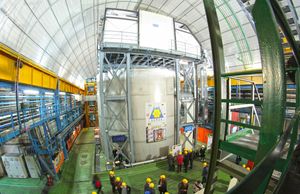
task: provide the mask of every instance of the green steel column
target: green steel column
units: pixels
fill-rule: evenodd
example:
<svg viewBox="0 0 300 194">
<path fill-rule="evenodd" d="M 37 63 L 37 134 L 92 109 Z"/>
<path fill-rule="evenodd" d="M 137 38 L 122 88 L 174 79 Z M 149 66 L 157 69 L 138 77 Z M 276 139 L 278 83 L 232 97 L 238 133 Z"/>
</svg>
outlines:
<svg viewBox="0 0 300 194">
<path fill-rule="evenodd" d="M 231 97 L 231 89 L 230 85 L 231 83 L 230 78 L 226 78 L 226 99 L 230 99 Z M 226 121 L 230 120 L 229 119 L 230 110 L 229 109 L 230 104 L 228 100 L 226 103 L 226 111 L 225 113 Z M 228 131 L 229 123 L 227 122 L 225 124 L 225 130 L 224 137 L 221 137 L 225 140 L 227 139 Z"/>
<path fill-rule="evenodd" d="M 204 5 L 206 13 L 208 24 L 210 34 L 212 51 L 213 57 L 214 72 L 215 92 L 215 96 L 214 103 L 215 107 L 214 116 L 214 130 L 213 135 L 212 150 L 209 167 L 209 173 L 207 183 L 205 189 L 205 194 L 211 193 L 211 187 L 214 181 L 215 174 L 218 155 L 219 141 L 220 136 L 221 118 L 221 74 L 224 73 L 225 62 L 224 57 L 223 46 L 220 28 L 215 6 L 213 0 L 204 0 Z"/>
<path fill-rule="evenodd" d="M 259 143 L 255 163 L 258 163 L 270 150 L 274 145 L 282 132 L 285 114 L 286 90 L 284 61 L 282 48 L 275 17 L 272 11 L 272 8 L 268 0 L 256 0 L 252 13 L 256 26 L 261 55 L 263 78 L 263 94 L 264 92 L 263 104 L 262 127 L 259 134 Z"/>
<path fill-rule="evenodd" d="M 283 183 L 287 173 L 289 165 L 290 165 L 293 153 L 294 153 L 294 149 L 296 141 L 297 141 L 298 130 L 299 122 L 299 118 L 295 123 L 293 127 L 292 132 L 290 138 L 290 145 L 287 157 L 285 162 L 282 168 L 282 173 L 278 182 L 277 187 L 274 193 L 276 194 L 279 192 L 280 188 Z M 295 75 L 296 85 L 296 110 L 300 105 L 300 69 L 298 66 L 298 68 Z"/>
</svg>

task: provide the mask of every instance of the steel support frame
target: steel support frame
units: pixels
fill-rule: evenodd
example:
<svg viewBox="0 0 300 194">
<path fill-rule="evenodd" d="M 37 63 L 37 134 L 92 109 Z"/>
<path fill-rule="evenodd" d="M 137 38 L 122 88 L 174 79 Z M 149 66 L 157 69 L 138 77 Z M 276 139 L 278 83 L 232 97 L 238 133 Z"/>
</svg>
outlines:
<svg viewBox="0 0 300 194">
<path fill-rule="evenodd" d="M 262 71 L 263 75 L 264 83 L 263 87 L 264 91 L 262 127 L 260 131 L 260 138 L 257 152 L 255 162 L 261 161 L 264 157 L 275 145 L 283 127 L 283 122 L 284 116 L 286 95 L 285 94 L 286 89 L 283 54 L 274 16 L 272 12 L 270 3 L 266 0 L 262 0 L 260 1 L 256 1 L 253 11 L 254 20 L 256 24 L 260 47 L 263 67 Z M 224 59 L 221 36 L 215 8 L 213 1 L 205 0 L 204 3 L 207 15 L 213 52 L 214 60 L 217 60 L 214 64 L 216 93 L 215 94 L 215 112 L 216 118 L 221 116 L 221 105 L 220 107 L 221 96 L 217 94 L 221 91 L 221 87 L 220 72 L 222 67 L 224 67 Z M 215 127 L 213 143 L 213 149 L 211 157 L 208 181 L 206 186 L 205 193 L 210 193 L 214 191 L 210 189 L 215 178 L 216 162 L 218 149 L 220 130 L 220 121 L 215 118 Z M 271 174 L 269 172 L 262 183 L 261 183 L 259 188 L 255 188 L 257 193 L 264 193 Z M 273 80 L 275 76 L 277 79 Z"/>
<path fill-rule="evenodd" d="M 192 62 L 194 61 L 189 61 L 187 65 L 181 64 L 180 61 L 176 61 L 176 86 L 179 93 L 177 98 L 175 99 L 180 101 L 176 103 L 177 107 L 177 111 L 179 110 L 177 124 L 179 126 L 179 130 L 176 131 L 179 132 L 182 127 L 189 125 L 193 125 L 193 131 L 187 135 L 185 132 L 183 132 L 184 138 L 183 144 L 182 142 L 183 147 L 187 147 L 185 143 L 189 143 L 192 148 L 195 148 L 197 141 L 197 131 L 199 122 L 198 119 L 199 96 L 198 93 L 198 63 Z M 186 105 L 186 112 L 185 116 L 188 118 L 183 122 L 180 114 L 180 108 L 182 105 Z M 182 77 L 184 82 L 183 90 L 181 90 L 180 83 L 178 84 L 177 82 L 180 81 L 180 77 Z M 193 141 L 190 141 L 189 136 L 193 135 Z M 190 116 L 191 122 L 187 121 Z M 188 91 L 184 91 L 187 87 Z"/>
<path fill-rule="evenodd" d="M 221 74 L 224 73 L 225 62 L 220 28 L 214 1 L 208 0 L 204 0 L 204 6 L 208 22 L 209 31 L 211 40 L 214 70 L 214 81 L 215 85 L 214 96 L 215 97 L 214 102 L 215 109 L 214 114 L 214 129 L 213 136 L 212 149 L 209 167 L 209 172 L 207 182 L 204 193 L 206 194 L 213 193 L 212 183 L 214 183 L 216 175 L 215 176 L 217 162 L 219 151 L 220 130 L 221 126 L 221 110 L 222 106 L 221 99 L 222 99 Z"/>
<path fill-rule="evenodd" d="M 264 95 L 263 100 L 263 104 L 262 127 L 260 131 L 258 148 L 255 162 L 258 163 L 269 151 L 276 143 L 280 134 L 282 133 L 285 113 L 286 91 L 285 73 L 283 52 L 281 46 L 281 42 L 274 14 L 271 10 L 272 10 L 269 0 L 263 0 L 259 1 L 256 1 L 252 11 L 254 20 L 256 24 L 257 34 L 261 53 L 262 69 L 264 83 L 263 84 L 263 91 Z"/>
<path fill-rule="evenodd" d="M 104 148 L 104 152 L 107 160 L 116 160 L 120 154 L 131 163 L 135 162 L 133 141 L 132 124 L 131 99 L 131 94 L 130 96 L 131 88 L 131 70 L 130 72 L 131 64 L 131 57 L 130 53 L 120 53 L 123 57 L 121 62 L 118 64 L 113 64 L 107 57 L 107 53 L 99 50 L 99 64 L 100 68 L 99 75 L 99 88 L 100 100 L 101 102 L 99 106 L 100 108 L 99 120 L 100 122 L 100 129 L 102 137 L 102 145 Z M 123 128 L 119 135 L 125 135 L 127 138 L 125 142 L 119 143 L 118 151 L 117 156 L 113 159 L 112 152 L 115 147 L 112 141 L 112 136 L 119 132 L 112 128 L 117 120 Z M 113 80 L 117 82 L 125 96 L 109 96 L 109 88 Z M 123 106 L 119 113 L 115 113 L 111 107 L 111 103 L 115 103 L 116 102 L 122 103 Z M 126 82 L 125 87 L 120 79 L 125 73 L 126 78 Z M 112 121 L 108 122 L 106 118 L 109 111 L 112 115 Z M 123 121 L 120 117 L 124 110 L 126 114 L 126 121 Z M 106 85 L 104 79 L 106 71 L 111 77 L 106 81 L 107 83 Z"/>
<path fill-rule="evenodd" d="M 15 137 L 23 132 L 26 132 L 32 144 L 32 147 L 35 153 L 40 157 L 43 155 L 47 155 L 51 158 L 60 145 L 60 146 L 64 152 L 65 158 L 66 159 L 68 158 L 68 154 L 65 145 L 65 141 L 57 139 L 57 135 L 64 129 L 61 124 L 60 116 L 64 114 L 61 110 L 59 99 L 59 80 L 57 80 L 57 85 L 56 90 L 40 88 L 38 87 L 22 85 L 17 84 L 16 91 L 16 96 L 15 98 L 18 108 L 19 104 L 19 98 L 21 90 L 35 90 L 39 92 L 39 96 L 31 97 L 35 99 L 33 103 L 37 103 L 39 107 L 39 112 L 38 121 L 34 120 L 31 124 L 27 123 L 30 119 L 34 119 L 30 115 L 30 108 L 23 108 L 18 111 L 19 112 L 23 111 L 23 115 L 18 117 L 18 121 L 19 125 L 18 129 L 12 133 L 0 139 L 0 143 L 3 143 Z M 82 110 L 78 107 L 74 106 L 73 109 L 68 109 L 72 116 L 71 120 L 79 116 L 79 114 Z M 57 129 L 57 131 L 55 134 L 51 134 L 51 130 L 48 124 L 51 121 L 55 121 Z M 49 164 L 45 163 L 47 165 L 46 169 L 51 170 L 55 178 L 58 179 L 51 160 Z M 45 142 L 40 142 L 38 138 L 37 130 L 41 130 L 43 131 Z M 0 85 L 11 88 L 13 84 L 1 82 Z M 49 99 L 53 100 L 52 108 L 47 105 Z M 53 97 L 46 96 L 46 92 L 53 92 Z M 16 128 L 14 125 L 14 121 L 12 119 L 12 129 Z M 31 103 L 30 101 L 27 103 Z"/>
<path fill-rule="evenodd" d="M 175 111 L 176 109 L 175 117 L 176 121 L 174 135 L 174 143 L 177 144 L 180 142 L 179 137 L 181 125 L 180 124 L 180 102 L 181 98 L 180 91 L 180 68 L 179 59 L 176 59 L 175 62 L 175 78 L 176 94 Z"/>
<path fill-rule="evenodd" d="M 197 76 L 196 80 L 198 80 L 198 84 L 200 81 L 200 85 L 198 87 L 198 94 L 199 100 L 198 98 L 199 104 L 199 106 L 198 111 L 201 108 L 202 111 L 198 113 L 199 115 L 199 121 L 200 125 L 204 125 L 207 124 L 207 118 L 208 100 L 208 96 L 207 73 L 207 69 L 205 64 L 201 64 L 197 66 Z M 199 74 L 199 78 L 198 76 Z"/>
</svg>

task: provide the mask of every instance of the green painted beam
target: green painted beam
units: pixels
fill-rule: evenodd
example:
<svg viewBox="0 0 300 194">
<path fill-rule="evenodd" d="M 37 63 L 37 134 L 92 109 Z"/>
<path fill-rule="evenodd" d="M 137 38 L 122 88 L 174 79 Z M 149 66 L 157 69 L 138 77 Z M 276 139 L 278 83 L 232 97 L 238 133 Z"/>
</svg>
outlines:
<svg viewBox="0 0 300 194">
<path fill-rule="evenodd" d="M 253 104 L 257 106 L 261 106 L 262 105 L 262 101 L 258 100 L 244 99 L 222 99 L 222 101 L 221 99 L 222 103 L 229 103 L 244 104 Z"/>
<path fill-rule="evenodd" d="M 259 134 L 259 141 L 257 155 L 255 161 L 257 163 L 263 159 L 264 157 L 277 142 L 278 137 L 282 132 L 285 113 L 286 91 L 285 75 L 283 51 L 276 21 L 270 4 L 268 0 L 260 0 L 255 2 L 252 12 L 256 26 L 261 55 L 263 78 L 263 91 L 264 95 L 263 102 L 262 127 Z"/>
<path fill-rule="evenodd" d="M 230 142 L 233 141 L 238 140 L 240 138 L 245 136 L 249 134 L 252 134 L 252 129 L 245 129 L 241 130 L 235 133 L 231 134 L 226 137 L 226 141 Z"/>
<path fill-rule="evenodd" d="M 228 120 L 222 119 L 221 118 L 221 122 L 228 124 L 232 124 L 238 126 L 245 127 L 243 128 L 248 128 L 256 130 L 261 130 L 261 127 L 257 126 L 250 125 L 248 124 L 235 121 Z"/>
<path fill-rule="evenodd" d="M 278 160 L 275 165 L 275 170 L 282 172 L 284 170 L 286 162 L 286 159 L 282 159 L 282 158 Z"/>
<path fill-rule="evenodd" d="M 243 147 L 239 145 L 226 141 L 221 141 L 220 144 L 220 149 L 236 155 L 238 155 L 249 160 L 254 161 L 256 155 L 256 151 L 245 147 Z"/>
<path fill-rule="evenodd" d="M 292 130 L 292 133 L 290 137 L 291 141 L 290 140 L 290 145 L 288 153 L 287 158 L 286 160 L 281 159 L 276 163 L 280 163 L 275 167 L 276 170 L 276 167 L 281 168 L 279 169 L 282 173 L 282 174 L 279 180 L 278 185 L 274 193 L 278 193 L 280 189 L 280 187 L 283 183 L 287 173 L 289 165 L 290 165 L 294 150 L 295 145 L 297 138 L 298 133 L 299 119 L 295 122 L 295 123 Z M 299 107 L 300 105 L 300 69 L 298 66 L 298 70 L 297 70 L 295 75 L 296 87 L 296 102 L 295 107 Z"/>
<path fill-rule="evenodd" d="M 222 104 L 221 99 L 222 93 L 221 86 L 222 88 L 221 81 L 221 74 L 225 72 L 225 62 L 221 32 L 218 19 L 215 5 L 213 0 L 204 0 L 204 6 L 208 23 L 208 26 L 211 40 L 212 56 L 213 54 L 214 78 L 215 87 L 214 96 L 214 105 L 215 109 L 214 114 L 214 126 L 212 146 L 212 150 L 210 159 L 209 172 L 206 186 L 205 187 L 205 194 L 211 193 L 212 185 L 214 182 L 214 178 L 217 170 L 216 166 L 219 153 L 219 144 L 221 124 L 221 114 Z"/>
<path fill-rule="evenodd" d="M 296 103 L 292 102 L 286 102 L 286 106 L 289 107 L 296 107 Z"/>
</svg>

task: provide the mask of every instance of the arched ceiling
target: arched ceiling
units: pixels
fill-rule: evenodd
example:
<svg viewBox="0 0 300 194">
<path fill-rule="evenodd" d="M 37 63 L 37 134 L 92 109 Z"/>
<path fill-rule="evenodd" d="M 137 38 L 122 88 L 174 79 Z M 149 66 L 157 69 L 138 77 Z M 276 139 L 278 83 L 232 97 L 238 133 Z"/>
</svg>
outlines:
<svg viewBox="0 0 300 194">
<path fill-rule="evenodd" d="M 97 68 L 97 38 L 101 29 L 105 8 L 113 8 L 133 10 L 137 10 L 141 9 L 150 11 L 173 17 L 177 21 L 186 24 L 203 46 L 210 54 L 210 42 L 205 13 L 202 0 L 0 0 L 0 41 L 16 51 L 33 60 L 42 66 L 77 85 L 82 86 L 84 79 L 95 76 Z M 236 0 L 215 0 L 218 10 L 218 14 L 221 26 L 226 58 L 229 67 L 233 68 L 247 68 L 260 64 L 260 59 L 258 50 L 258 46 L 255 34 L 247 18 Z"/>
</svg>

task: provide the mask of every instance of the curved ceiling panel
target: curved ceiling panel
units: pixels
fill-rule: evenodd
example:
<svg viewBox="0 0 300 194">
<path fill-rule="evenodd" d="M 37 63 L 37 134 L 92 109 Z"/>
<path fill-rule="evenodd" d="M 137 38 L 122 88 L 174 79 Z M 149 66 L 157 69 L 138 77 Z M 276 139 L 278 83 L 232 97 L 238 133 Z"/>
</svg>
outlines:
<svg viewBox="0 0 300 194">
<path fill-rule="evenodd" d="M 166 15 L 173 17 L 177 21 L 187 25 L 209 54 L 211 53 L 209 35 L 205 13 L 202 1 L 196 0 L 108 0 L 104 1 L 100 0 L 2 0 L 0 3 L 0 41 L 20 53 L 33 60 L 44 67 L 55 72 L 60 76 L 80 86 L 84 84 L 84 79 L 95 76 L 97 68 L 97 39 L 102 23 L 105 8 L 113 8 L 135 10 L 143 9 Z M 256 37 L 255 33 L 250 24 L 236 0 L 215 0 L 218 10 L 218 14 L 220 22 L 225 50 L 227 69 L 240 70 L 258 66 L 260 65 L 260 59 Z M 296 9 L 299 10 L 298 3 Z"/>
</svg>

